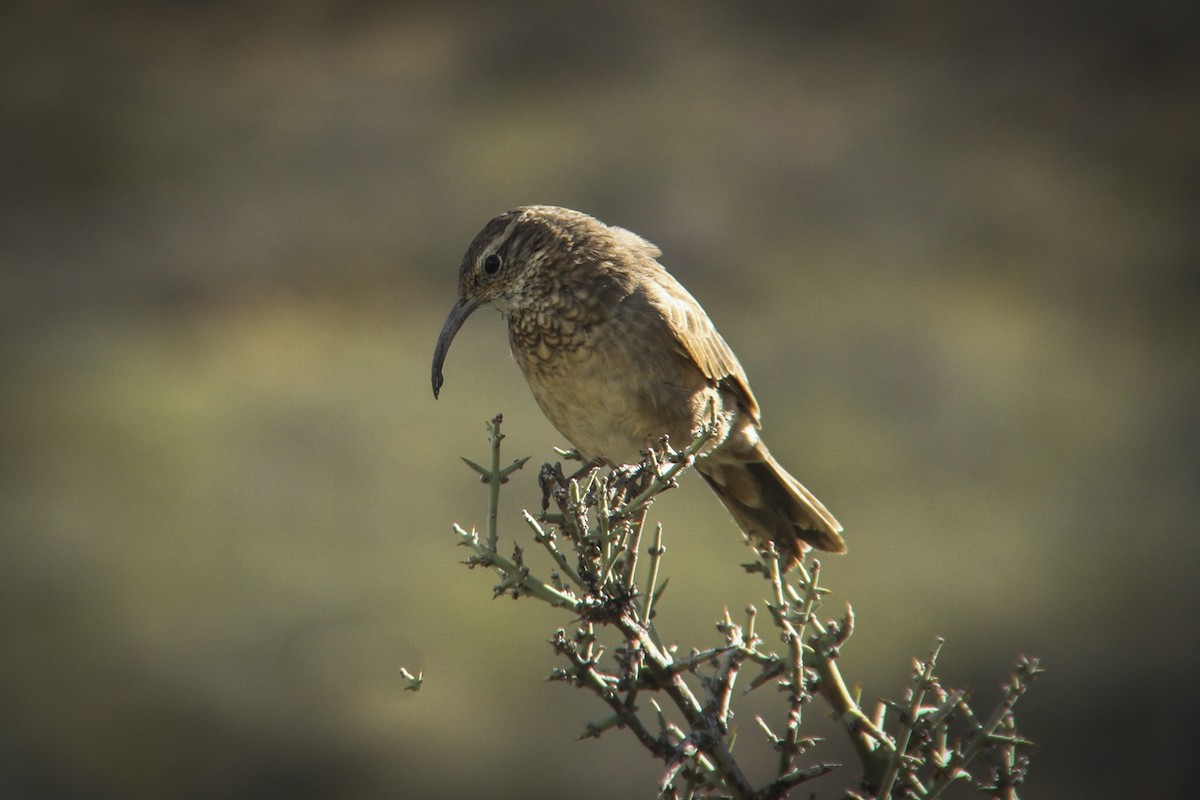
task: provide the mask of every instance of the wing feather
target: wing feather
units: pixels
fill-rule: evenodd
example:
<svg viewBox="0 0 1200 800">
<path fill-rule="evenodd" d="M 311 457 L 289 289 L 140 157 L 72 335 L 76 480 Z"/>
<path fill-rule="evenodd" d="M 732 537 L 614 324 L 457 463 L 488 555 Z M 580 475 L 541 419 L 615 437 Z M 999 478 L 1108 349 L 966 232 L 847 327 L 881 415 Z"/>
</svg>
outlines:
<svg viewBox="0 0 1200 800">
<path fill-rule="evenodd" d="M 680 353 L 692 360 L 705 376 L 716 384 L 724 384 L 735 394 L 742 411 L 750 417 L 755 427 L 759 425 L 759 408 L 741 364 L 700 305 L 685 288 L 659 265 L 655 263 L 650 301 L 663 313 Z"/>
</svg>

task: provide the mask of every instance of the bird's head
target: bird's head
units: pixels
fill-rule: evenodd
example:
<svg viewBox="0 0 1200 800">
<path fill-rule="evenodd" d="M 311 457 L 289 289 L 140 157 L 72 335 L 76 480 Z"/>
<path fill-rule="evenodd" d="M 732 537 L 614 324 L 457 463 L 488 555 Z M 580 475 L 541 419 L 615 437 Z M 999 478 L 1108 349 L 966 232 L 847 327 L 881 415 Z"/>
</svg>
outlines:
<svg viewBox="0 0 1200 800">
<path fill-rule="evenodd" d="M 597 245 L 612 240 L 612 229 L 584 213 L 552 206 L 527 206 L 507 212 L 491 220 L 473 240 L 462 261 L 459 277 L 459 298 L 449 313 L 436 344 L 432 367 L 432 384 L 435 397 L 439 394 L 443 381 L 442 368 L 452 340 L 469 315 L 479 307 L 490 304 L 506 315 L 533 307 L 552 293 L 574 267 L 595 259 L 593 251 Z"/>
</svg>

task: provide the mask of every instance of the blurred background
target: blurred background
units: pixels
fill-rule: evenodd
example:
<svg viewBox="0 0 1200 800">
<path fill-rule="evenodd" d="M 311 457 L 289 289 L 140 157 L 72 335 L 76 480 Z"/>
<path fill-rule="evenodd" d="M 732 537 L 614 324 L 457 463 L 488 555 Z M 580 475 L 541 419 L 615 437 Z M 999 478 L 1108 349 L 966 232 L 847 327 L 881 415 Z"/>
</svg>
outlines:
<svg viewBox="0 0 1200 800">
<path fill-rule="evenodd" d="M 1040 656 L 1049 671 L 1019 708 L 1022 732 L 1039 743 L 1025 797 L 1179 797 L 1190 787 L 1200 693 L 1197 371 L 1197 190 L 1200 185 L 1200 13 L 1179 2 L 837 3 L 438 2 L 7 2 L 0 17 L 0 796 L 15 798 L 652 797 L 659 768 L 626 735 L 576 743 L 585 723 L 605 716 L 597 700 L 544 678 L 554 661 L 546 639 L 567 620 L 533 603 L 490 599 L 491 576 L 462 569 L 449 525 L 483 523 L 487 494 L 457 456 L 486 458 L 485 419 L 504 411 L 509 455 L 548 461 L 561 440 L 539 413 L 508 353 L 502 321 L 489 311 L 473 316 L 451 349 L 441 401 L 430 395 L 429 361 L 468 242 L 490 217 L 518 204 L 552 203 L 581 209 L 653 240 L 738 353 L 757 391 L 771 448 L 846 524 L 850 555 L 825 561 L 831 616 L 851 601 L 859 624 L 841 664 L 868 699 L 898 696 L 937 635 L 947 637 L 940 675 L 990 709 L 1018 652 Z M 694 477 L 653 509 L 666 528 L 671 586 L 660 607 L 664 632 L 689 644 L 712 643 L 722 607 L 762 601 L 764 585 L 734 567 L 748 555 L 718 504 Z M 518 510 L 538 503 L 534 470 L 525 470 L 504 494 L 503 536 L 524 536 Z M 752 718 L 769 693 L 747 705 L 741 748 L 761 750 Z M 854 780 L 846 769 L 811 786 L 829 797 Z M 834 729 L 814 759 L 850 759 Z M 399 666 L 426 671 L 421 693 L 405 693 Z"/>
</svg>

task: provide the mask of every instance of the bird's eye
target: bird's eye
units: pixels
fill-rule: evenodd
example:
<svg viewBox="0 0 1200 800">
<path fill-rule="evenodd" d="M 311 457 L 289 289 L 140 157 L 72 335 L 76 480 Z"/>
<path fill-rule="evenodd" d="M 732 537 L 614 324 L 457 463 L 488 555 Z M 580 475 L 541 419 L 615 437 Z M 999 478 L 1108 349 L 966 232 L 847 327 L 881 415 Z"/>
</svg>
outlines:
<svg viewBox="0 0 1200 800">
<path fill-rule="evenodd" d="M 502 259 L 500 255 L 496 253 L 491 253 L 483 260 L 483 270 L 486 275 L 490 276 L 494 276 L 500 271 L 502 264 Z"/>
</svg>

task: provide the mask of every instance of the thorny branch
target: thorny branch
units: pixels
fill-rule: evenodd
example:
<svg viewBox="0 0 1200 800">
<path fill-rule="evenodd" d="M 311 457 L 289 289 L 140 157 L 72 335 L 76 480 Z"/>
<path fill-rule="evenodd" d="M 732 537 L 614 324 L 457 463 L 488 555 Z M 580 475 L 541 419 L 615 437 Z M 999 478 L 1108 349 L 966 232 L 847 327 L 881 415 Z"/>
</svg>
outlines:
<svg viewBox="0 0 1200 800">
<path fill-rule="evenodd" d="M 775 800 L 801 784 L 837 769 L 837 763 L 799 764 L 817 740 L 802 734 L 803 709 L 817 695 L 827 703 L 853 743 L 859 762 L 857 786 L 840 796 L 855 798 L 937 798 L 954 782 L 965 782 L 986 795 L 1014 800 L 1026 774 L 1031 743 L 1018 734 L 1012 708 L 1041 671 L 1037 659 L 1020 658 L 999 706 L 984 722 L 977 719 L 964 692 L 944 688 L 934 673 L 942 647 L 941 639 L 926 661 L 916 661 L 912 686 L 902 702 L 884 701 L 869 718 L 844 682 L 836 660 L 853 633 L 854 615 L 848 604 L 842 619 L 822 621 L 816 615 L 829 591 L 819 584 L 820 564 L 814 558 L 787 577 L 779 554 L 770 547 L 744 568 L 769 582 L 768 615 L 782 651 L 773 650 L 757 629 L 758 611 L 750 605 L 744 623 L 735 622 L 727 608 L 716 626 L 724 641 L 683 655 L 657 631 L 655 610 L 665 590 L 663 528 L 656 524 L 647 549 L 646 582 L 639 585 L 636 575 L 647 512 L 657 495 L 672 488 L 712 437 L 712 430 L 701 431 L 683 451 L 673 449 L 665 438 L 638 463 L 609 470 L 589 465 L 568 478 L 559 465 L 544 464 L 538 477 L 544 494 L 540 515 L 523 512 L 524 521 L 551 563 L 546 578 L 537 576 L 519 545 L 508 558 L 497 551 L 499 488 L 527 459 L 500 466 L 500 415 L 489 421 L 490 468 L 465 460 L 490 487 L 486 538 L 455 525 L 461 544 L 473 551 L 464 564 L 494 569 L 499 578 L 494 596 L 533 597 L 569 612 L 574 622 L 554 633 L 549 642 L 567 664 L 554 669 L 549 678 L 588 690 L 609 707 L 608 717 L 587 724 L 580 738 L 596 738 L 614 729 L 625 729 L 665 767 L 658 789 L 664 798 L 733 797 L 743 800 Z M 779 759 L 773 775 L 751 779 L 733 753 L 735 686 L 745 667 L 758 669 L 742 695 L 772 683 L 785 690 L 784 729 L 778 736 L 760 716 L 755 721 Z M 610 653 L 600 641 L 606 629 L 621 642 Z M 897 712 L 892 733 L 884 721 L 888 709 Z"/>
</svg>

